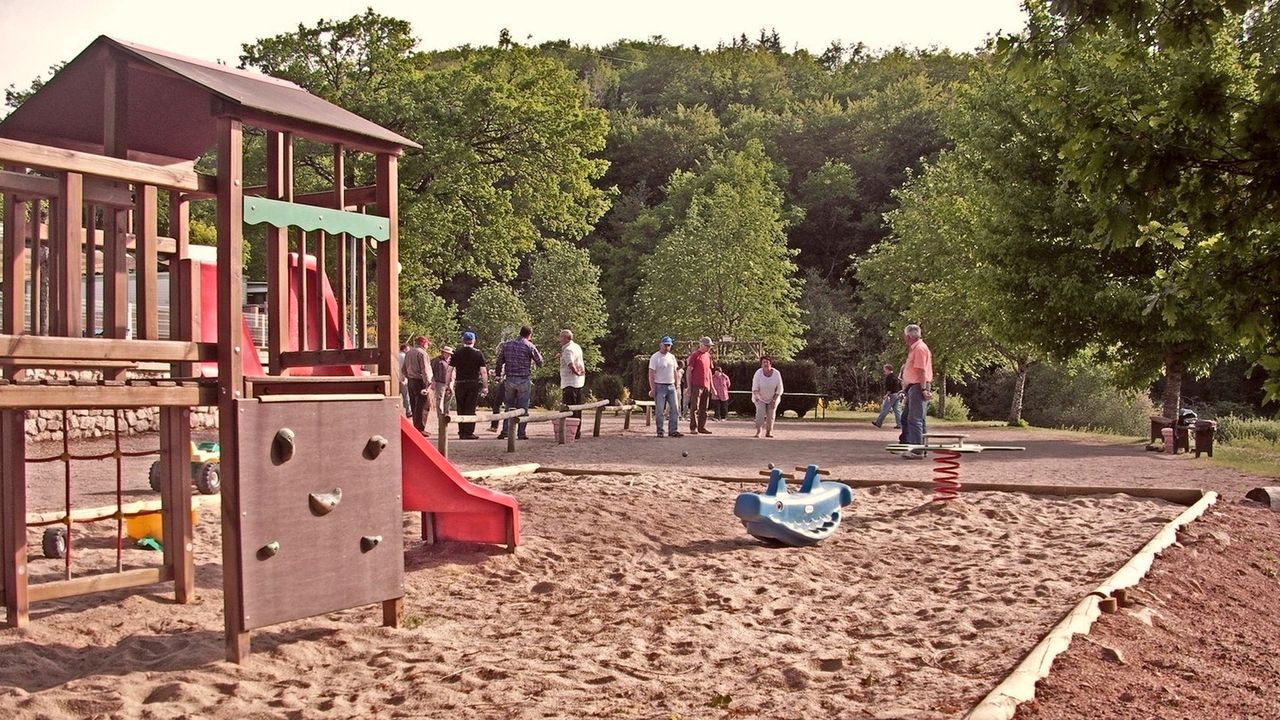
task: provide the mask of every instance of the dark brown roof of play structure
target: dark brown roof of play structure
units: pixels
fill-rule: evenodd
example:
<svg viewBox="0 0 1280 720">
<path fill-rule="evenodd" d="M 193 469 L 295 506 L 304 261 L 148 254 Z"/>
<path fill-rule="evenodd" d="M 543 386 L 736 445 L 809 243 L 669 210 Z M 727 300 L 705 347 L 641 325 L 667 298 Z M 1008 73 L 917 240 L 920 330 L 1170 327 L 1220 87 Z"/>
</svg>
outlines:
<svg viewBox="0 0 1280 720">
<path fill-rule="evenodd" d="M 22 105 L 0 123 L 0 136 L 75 149 L 103 146 L 104 68 L 110 52 L 123 56 L 127 64 L 127 96 L 126 143 L 129 150 L 192 161 L 210 149 L 216 141 L 216 119 L 210 111 L 214 101 L 318 125 L 383 146 L 420 147 L 417 143 L 311 94 L 292 83 L 256 73 L 184 57 L 101 35 Z"/>
</svg>

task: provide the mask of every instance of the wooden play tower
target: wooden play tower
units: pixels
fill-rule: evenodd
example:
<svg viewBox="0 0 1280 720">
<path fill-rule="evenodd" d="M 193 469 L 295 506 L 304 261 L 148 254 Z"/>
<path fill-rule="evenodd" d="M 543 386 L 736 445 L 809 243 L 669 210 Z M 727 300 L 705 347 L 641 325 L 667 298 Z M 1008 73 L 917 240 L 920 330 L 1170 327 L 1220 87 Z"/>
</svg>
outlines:
<svg viewBox="0 0 1280 720">
<path fill-rule="evenodd" d="M 169 581 L 179 604 L 194 595 L 188 413 L 195 406 L 217 406 L 220 418 L 223 562 L 227 657 L 238 662 L 248 654 L 251 629 L 358 605 L 382 603 L 384 623 L 397 624 L 403 592 L 398 419 L 397 159 L 413 142 L 282 81 L 101 36 L 0 124 L 0 191 L 3 195 L 3 301 L 0 331 L 0 577 L 9 627 L 27 624 L 29 603 Z M 28 583 L 27 456 L 24 422 L 27 411 L 159 407 L 164 549 L 162 565 L 39 583 Z M 262 368 L 242 322 L 242 257 L 245 224 L 265 224 L 268 299 L 267 365 Z M 293 147 L 302 138 L 332 147 L 332 188 L 295 195 Z M 190 202 L 216 202 L 217 275 L 188 259 Z M 246 127 L 265 140 L 265 184 L 245 187 Z M 157 313 L 157 279 L 162 260 L 169 267 L 171 320 L 164 337 Z M 363 187 L 344 187 L 347 166 L 372 155 L 373 183 Z M 170 377 L 146 380 L 131 372 L 140 363 L 169 363 Z M 161 200 L 167 201 L 169 237 L 158 235 Z M 129 319 L 130 263 L 134 269 L 136 323 Z M 216 161 L 216 176 L 196 171 L 200 158 Z M 102 275 L 100 299 L 92 278 Z"/>
</svg>

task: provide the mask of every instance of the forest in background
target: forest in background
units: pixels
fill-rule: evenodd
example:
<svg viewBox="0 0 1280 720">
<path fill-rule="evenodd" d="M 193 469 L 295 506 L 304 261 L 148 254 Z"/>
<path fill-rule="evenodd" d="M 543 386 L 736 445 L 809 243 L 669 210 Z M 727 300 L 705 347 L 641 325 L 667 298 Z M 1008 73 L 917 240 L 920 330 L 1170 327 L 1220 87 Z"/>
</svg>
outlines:
<svg viewBox="0 0 1280 720">
<path fill-rule="evenodd" d="M 574 327 L 594 369 L 619 371 L 663 334 L 760 340 L 773 355 L 814 362 L 821 391 L 855 402 L 877 396 L 879 364 L 901 359 L 900 325 L 918 321 L 935 348 L 940 372 L 984 395 L 1008 385 L 994 412 L 1019 422 L 1028 375 L 1048 385 L 1086 374 L 1113 392 L 1155 388 L 1179 400 L 1184 375 L 1204 397 L 1258 411 L 1267 377 L 1279 377 L 1275 138 L 1277 23 L 1274 3 L 1197 3 L 1173 10 L 1145 1 L 1120 10 L 1099 2 L 1028 3 L 1028 30 L 972 54 L 834 44 L 821 54 L 786 48 L 785 39 L 766 29 L 715 48 L 673 46 L 660 37 L 587 47 L 566 40 L 525 47 L 503 33 L 493 46 L 422 52 L 408 23 L 371 11 L 346 20 L 326 20 L 245 44 L 240 64 L 290 81 L 423 144 L 400 162 L 404 331 L 453 338 L 465 326 L 491 344 L 523 322 L 533 322 L 540 344 L 551 345 L 560 326 Z M 329 148 L 299 143 L 299 192 L 332 183 Z M 348 162 L 348 186 L 366 183 L 370 168 Z M 211 229 L 196 219 L 194 239 L 212 242 Z M 247 270 L 261 273 L 250 235 Z M 28 91 L 10 89 L 5 100 L 13 107 Z"/>
</svg>

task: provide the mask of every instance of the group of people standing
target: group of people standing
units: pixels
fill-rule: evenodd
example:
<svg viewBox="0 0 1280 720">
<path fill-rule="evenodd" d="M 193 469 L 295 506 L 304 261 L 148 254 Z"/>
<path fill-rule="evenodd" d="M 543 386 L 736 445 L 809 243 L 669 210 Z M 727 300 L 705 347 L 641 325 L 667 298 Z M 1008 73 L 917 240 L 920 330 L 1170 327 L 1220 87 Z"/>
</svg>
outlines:
<svg viewBox="0 0 1280 720">
<path fill-rule="evenodd" d="M 419 432 L 429 437 L 425 422 L 431 408 L 441 415 L 449 414 L 451 401 L 456 401 L 458 416 L 473 416 L 482 398 L 488 393 L 490 377 L 484 353 L 476 347 L 477 338 L 475 332 L 467 331 L 461 335 L 462 344 L 456 351 L 450 346 L 443 347 L 435 359 L 429 359 L 430 339 L 421 335 L 401 348 L 401 390 L 406 412 Z M 503 408 L 529 410 L 533 370 L 544 365 L 543 355 L 532 341 L 532 327 L 522 326 L 518 336 L 497 346 L 493 376 L 497 383 L 492 408 L 495 415 Z M 581 404 L 586 374 L 581 347 L 573 340 L 573 331 L 564 328 L 560 333 L 560 376 L 563 404 L 571 405 Z M 458 438 L 465 440 L 479 439 L 473 422 L 458 422 Z M 498 439 L 505 439 L 511 430 L 512 419 L 504 419 Z M 515 421 L 518 439 L 526 439 L 525 424 Z M 494 421 L 489 430 L 498 431 L 498 424 Z M 576 411 L 574 416 L 581 419 L 581 411 Z"/>
<path fill-rule="evenodd" d="M 657 437 L 683 437 L 679 429 L 681 385 L 687 386 L 690 434 L 709 435 L 713 433 L 707 427 L 708 412 L 714 402 L 713 420 L 726 420 L 731 380 L 722 368 L 714 365 L 711 350 L 714 344 L 708 336 L 700 338 L 698 347 L 682 362 L 672 351 L 673 340 L 669 335 L 660 339 L 658 350 L 650 356 L 648 367 L 649 396 L 654 399 Z M 752 396 L 756 406 L 756 438 L 764 431 L 766 437 L 773 437 L 774 420 L 783 391 L 781 373 L 773 367 L 771 358 L 764 356 L 753 379 Z"/>
<path fill-rule="evenodd" d="M 907 357 L 902 367 L 901 376 L 896 375 L 891 364 L 884 364 L 882 404 L 878 417 L 872 422 L 877 428 L 881 427 L 888 414 L 892 412 L 895 418 L 895 429 L 902 429 L 898 440 L 903 444 L 922 445 L 927 428 L 926 419 L 927 404 L 931 397 L 931 384 L 933 377 L 931 350 L 923 339 L 920 325 L 911 324 L 904 328 L 903 339 L 907 349 Z M 903 459 L 922 459 L 925 452 L 913 452 L 902 454 Z"/>
</svg>

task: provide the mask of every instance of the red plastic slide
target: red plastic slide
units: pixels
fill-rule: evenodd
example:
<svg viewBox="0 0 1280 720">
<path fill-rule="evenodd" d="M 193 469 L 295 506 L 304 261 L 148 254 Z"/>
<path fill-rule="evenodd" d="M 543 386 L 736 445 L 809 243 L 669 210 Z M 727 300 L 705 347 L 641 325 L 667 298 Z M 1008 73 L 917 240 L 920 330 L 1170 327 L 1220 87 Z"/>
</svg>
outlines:
<svg viewBox="0 0 1280 720">
<path fill-rule="evenodd" d="M 407 418 L 401 417 L 402 489 L 404 511 L 424 512 L 424 530 L 431 527 L 431 539 L 506 545 L 513 549 L 520 541 L 520 520 L 518 502 L 509 495 L 472 484 L 416 430 Z M 217 342 L 216 266 L 207 263 L 201 267 L 201 316 L 210 320 L 201 323 L 200 336 L 203 342 Z M 331 342 L 343 332 L 338 325 L 336 299 L 325 275 L 316 273 L 314 256 L 307 256 L 306 283 L 309 295 L 318 280 L 323 280 L 326 333 Z M 242 324 L 243 370 L 248 377 L 264 375 L 247 323 Z M 356 375 L 359 367 L 340 365 L 320 368 L 294 369 L 287 374 Z M 308 347 L 315 348 L 319 343 L 319 320 L 316 302 L 309 302 L 307 307 Z M 297 255 L 290 253 L 289 317 L 297 318 Z M 296 349 L 297 327 L 292 320 L 286 339 L 289 350 Z M 216 363 L 203 363 L 202 374 L 216 376 Z"/>
</svg>

